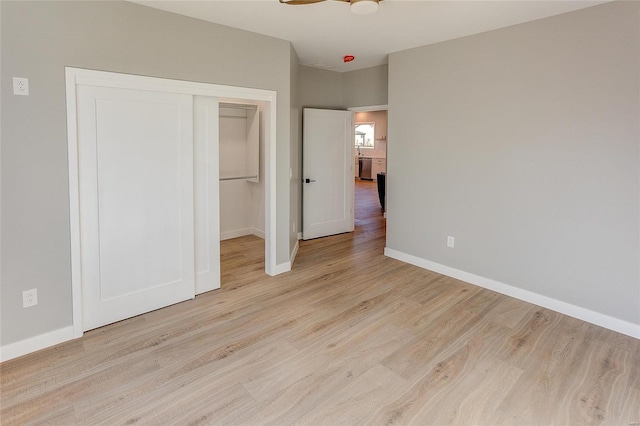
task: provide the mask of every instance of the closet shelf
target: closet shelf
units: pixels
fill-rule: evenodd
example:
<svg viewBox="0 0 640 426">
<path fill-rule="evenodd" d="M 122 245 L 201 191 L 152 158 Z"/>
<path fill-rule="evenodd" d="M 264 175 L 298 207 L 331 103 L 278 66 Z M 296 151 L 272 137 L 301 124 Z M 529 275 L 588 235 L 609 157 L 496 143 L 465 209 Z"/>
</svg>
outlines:
<svg viewBox="0 0 640 426">
<path fill-rule="evenodd" d="M 257 110 L 258 106 L 257 105 L 249 104 L 244 104 L 224 103 L 219 103 L 219 108 L 237 109 L 252 110 Z"/>
<path fill-rule="evenodd" d="M 254 176 L 247 176 L 229 177 L 222 177 L 218 180 L 223 181 L 239 180 L 246 179 L 256 179 L 259 177 L 256 175 L 252 175 Z"/>
</svg>

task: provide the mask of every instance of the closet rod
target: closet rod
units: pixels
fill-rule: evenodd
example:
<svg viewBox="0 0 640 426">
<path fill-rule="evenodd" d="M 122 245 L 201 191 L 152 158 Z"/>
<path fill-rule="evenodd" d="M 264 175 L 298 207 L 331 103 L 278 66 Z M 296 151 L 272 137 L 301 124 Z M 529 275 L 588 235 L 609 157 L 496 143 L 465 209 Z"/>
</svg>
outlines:
<svg viewBox="0 0 640 426">
<path fill-rule="evenodd" d="M 247 118 L 246 116 L 232 115 L 228 115 L 220 114 L 219 117 L 224 118 L 230 118 L 241 119 L 246 120 Z"/>
<path fill-rule="evenodd" d="M 257 105 L 239 104 L 234 104 L 220 103 L 219 108 L 239 109 L 250 110 L 257 110 L 258 106 Z"/>
<path fill-rule="evenodd" d="M 252 176 L 248 176 L 230 177 L 221 178 L 218 180 L 223 181 L 237 180 L 248 179 L 256 179 L 259 177 L 256 175 Z"/>
</svg>

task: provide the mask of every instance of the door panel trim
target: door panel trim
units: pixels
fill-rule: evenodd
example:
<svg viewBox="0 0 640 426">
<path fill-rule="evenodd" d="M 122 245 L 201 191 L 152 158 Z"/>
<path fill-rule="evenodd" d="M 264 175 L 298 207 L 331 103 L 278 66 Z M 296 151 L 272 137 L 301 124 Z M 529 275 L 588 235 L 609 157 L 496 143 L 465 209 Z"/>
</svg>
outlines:
<svg viewBox="0 0 640 426">
<path fill-rule="evenodd" d="M 78 137 L 80 183 L 80 206 L 83 327 L 85 331 L 192 298 L 195 290 L 193 264 L 194 260 L 193 133 L 193 100 L 191 95 L 93 86 L 80 86 L 78 92 Z"/>
<path fill-rule="evenodd" d="M 220 262 L 211 262 L 211 259 L 220 259 L 220 220 L 219 191 L 219 159 L 219 99 L 213 97 L 193 96 L 194 118 L 194 222 L 196 251 L 195 256 L 195 295 L 220 288 Z M 206 255 L 200 252 L 198 248 L 202 249 Z"/>
</svg>

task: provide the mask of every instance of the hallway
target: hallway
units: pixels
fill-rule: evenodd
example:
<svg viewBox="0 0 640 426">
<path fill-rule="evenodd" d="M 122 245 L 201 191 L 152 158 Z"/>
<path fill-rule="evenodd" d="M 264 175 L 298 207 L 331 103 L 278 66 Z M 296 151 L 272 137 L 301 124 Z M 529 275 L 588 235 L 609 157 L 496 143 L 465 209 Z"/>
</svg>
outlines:
<svg viewBox="0 0 640 426">
<path fill-rule="evenodd" d="M 361 234 L 365 234 L 366 238 L 370 238 L 381 245 L 382 250 L 384 246 L 386 230 L 386 222 L 378 195 L 377 182 L 357 179 L 355 179 L 355 233 L 354 238 L 359 238 Z M 380 237 L 383 241 L 378 241 Z"/>
</svg>

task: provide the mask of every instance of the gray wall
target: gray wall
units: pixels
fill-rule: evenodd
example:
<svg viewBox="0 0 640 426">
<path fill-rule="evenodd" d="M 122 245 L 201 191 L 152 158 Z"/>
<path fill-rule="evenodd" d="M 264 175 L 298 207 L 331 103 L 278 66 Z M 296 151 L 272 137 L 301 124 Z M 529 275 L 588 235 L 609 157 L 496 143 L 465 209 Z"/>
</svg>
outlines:
<svg viewBox="0 0 640 426">
<path fill-rule="evenodd" d="M 277 149 L 277 263 L 288 262 L 290 229 L 289 178 L 291 101 L 290 97 L 291 49 L 288 42 L 172 14 L 125 2 L 15 2 L 1 1 L 2 138 L 1 181 L 2 185 L 1 264 L 1 344 L 5 345 L 46 332 L 71 325 L 70 243 L 69 227 L 67 147 L 64 66 L 70 66 L 127 73 L 275 90 L 278 94 Z M 29 77 L 31 97 L 12 96 L 12 76 Z M 27 310 L 21 308 L 21 291 L 34 287 L 39 290 L 39 305 Z"/>
<path fill-rule="evenodd" d="M 386 105 L 388 100 L 388 64 L 374 67 L 342 73 L 303 66 L 299 66 L 298 101 L 301 108 L 344 109 L 352 107 Z"/>
<path fill-rule="evenodd" d="M 343 73 L 344 103 L 347 107 L 374 106 L 375 105 L 386 105 L 388 101 L 388 65 L 382 65 L 380 66 L 367 68 Z"/>
<path fill-rule="evenodd" d="M 342 73 L 314 68 L 305 66 L 299 66 L 298 77 L 298 104 L 300 108 L 344 109 L 343 94 L 343 80 Z"/>
<path fill-rule="evenodd" d="M 636 324 L 640 324 L 640 21 L 640 2 L 615 2 L 475 36 L 391 54 L 389 68 L 389 105 L 388 218 L 387 246 L 405 253 L 485 277 Z M 446 236 L 456 236 L 456 249 L 446 249 Z"/>
</svg>

